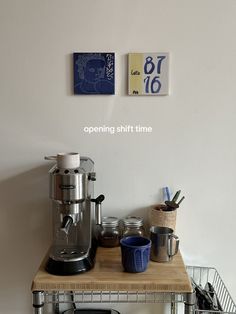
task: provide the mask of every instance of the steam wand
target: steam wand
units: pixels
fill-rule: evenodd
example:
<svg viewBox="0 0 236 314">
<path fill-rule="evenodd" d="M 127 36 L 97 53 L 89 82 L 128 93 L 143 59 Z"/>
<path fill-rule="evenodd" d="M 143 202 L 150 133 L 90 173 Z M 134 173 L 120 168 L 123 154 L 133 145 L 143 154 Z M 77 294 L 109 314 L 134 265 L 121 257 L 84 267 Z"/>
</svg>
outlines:
<svg viewBox="0 0 236 314">
<path fill-rule="evenodd" d="M 100 195 L 95 199 L 91 199 L 91 201 L 95 203 L 95 215 L 96 223 L 97 225 L 101 225 L 102 223 L 102 215 L 101 204 L 105 198 L 106 197 L 102 194 Z"/>
</svg>

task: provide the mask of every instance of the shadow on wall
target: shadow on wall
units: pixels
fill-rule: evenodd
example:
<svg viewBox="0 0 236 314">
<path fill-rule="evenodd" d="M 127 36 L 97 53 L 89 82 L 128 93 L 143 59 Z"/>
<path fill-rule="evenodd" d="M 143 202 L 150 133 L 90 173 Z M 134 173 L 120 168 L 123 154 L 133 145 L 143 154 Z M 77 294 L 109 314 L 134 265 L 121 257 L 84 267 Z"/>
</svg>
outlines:
<svg viewBox="0 0 236 314">
<path fill-rule="evenodd" d="M 121 90 L 121 95 L 123 96 L 127 96 L 128 94 L 128 75 L 127 71 L 128 67 L 128 54 L 123 54 L 121 57 L 122 66 L 123 72 L 121 74 L 122 81 Z"/>
<path fill-rule="evenodd" d="M 71 96 L 74 95 L 74 72 L 73 65 L 73 51 L 72 53 L 65 55 L 65 71 L 67 79 L 66 82 L 66 92 L 67 96 Z"/>
<path fill-rule="evenodd" d="M 1 216 L 0 223 L 1 261 L 1 268 L 2 272 L 1 277 L 0 289 L 6 296 L 4 297 L 9 299 L 9 292 L 17 299 L 17 295 L 21 296 L 20 305 L 25 303 L 22 299 L 22 294 L 31 299 L 30 287 L 32 278 L 38 267 L 46 251 L 50 245 L 51 218 L 50 211 L 50 202 L 48 196 L 48 166 L 41 166 L 1 182 L 0 183 Z M 11 306 L 9 303 L 8 310 Z"/>
</svg>

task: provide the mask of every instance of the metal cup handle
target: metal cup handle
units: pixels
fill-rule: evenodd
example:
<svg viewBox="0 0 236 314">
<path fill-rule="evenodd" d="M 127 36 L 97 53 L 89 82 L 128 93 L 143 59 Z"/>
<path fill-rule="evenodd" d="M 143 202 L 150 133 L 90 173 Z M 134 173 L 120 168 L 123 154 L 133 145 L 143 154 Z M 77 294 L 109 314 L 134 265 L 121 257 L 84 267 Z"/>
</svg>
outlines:
<svg viewBox="0 0 236 314">
<path fill-rule="evenodd" d="M 168 253 L 170 257 L 171 257 L 177 254 L 178 253 L 179 245 L 179 240 L 178 236 L 177 236 L 173 234 L 171 234 L 168 240 Z M 174 238 L 175 240 L 175 248 L 174 253 L 172 253 L 173 249 L 172 251 L 172 243 Z"/>
<path fill-rule="evenodd" d="M 44 159 L 47 160 L 56 160 L 57 158 L 57 156 L 45 156 Z"/>
</svg>

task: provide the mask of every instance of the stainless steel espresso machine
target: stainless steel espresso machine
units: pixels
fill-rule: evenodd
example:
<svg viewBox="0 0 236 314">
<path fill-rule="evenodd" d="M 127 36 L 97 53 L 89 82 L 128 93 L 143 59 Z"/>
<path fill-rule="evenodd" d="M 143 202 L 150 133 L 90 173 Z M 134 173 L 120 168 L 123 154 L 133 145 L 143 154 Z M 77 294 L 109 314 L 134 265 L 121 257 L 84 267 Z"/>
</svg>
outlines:
<svg viewBox="0 0 236 314">
<path fill-rule="evenodd" d="M 61 153 L 56 156 L 44 157 L 48 160 L 55 160 L 56 164 L 49 170 L 50 180 L 50 198 L 52 199 L 53 221 L 53 243 L 49 253 L 49 258 L 46 265 L 46 269 L 49 273 L 59 275 L 69 275 L 84 272 L 89 270 L 94 266 L 97 243 L 95 233 L 96 225 L 101 225 L 101 204 L 104 199 L 103 194 L 95 199 L 93 197 L 93 186 L 96 179 L 96 175 L 94 171 L 94 163 L 89 157 L 82 157 L 77 153 Z M 95 202 L 95 214 L 94 216 L 93 204 Z"/>
</svg>

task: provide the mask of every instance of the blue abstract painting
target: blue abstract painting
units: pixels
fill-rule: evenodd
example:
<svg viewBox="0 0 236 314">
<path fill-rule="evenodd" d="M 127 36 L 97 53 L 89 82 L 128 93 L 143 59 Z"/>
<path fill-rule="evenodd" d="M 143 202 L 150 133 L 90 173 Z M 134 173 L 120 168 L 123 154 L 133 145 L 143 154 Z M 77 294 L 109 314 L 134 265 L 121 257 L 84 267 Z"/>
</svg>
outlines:
<svg viewBox="0 0 236 314">
<path fill-rule="evenodd" d="M 74 94 L 115 94 L 115 53 L 73 53 L 74 79 Z"/>
</svg>

